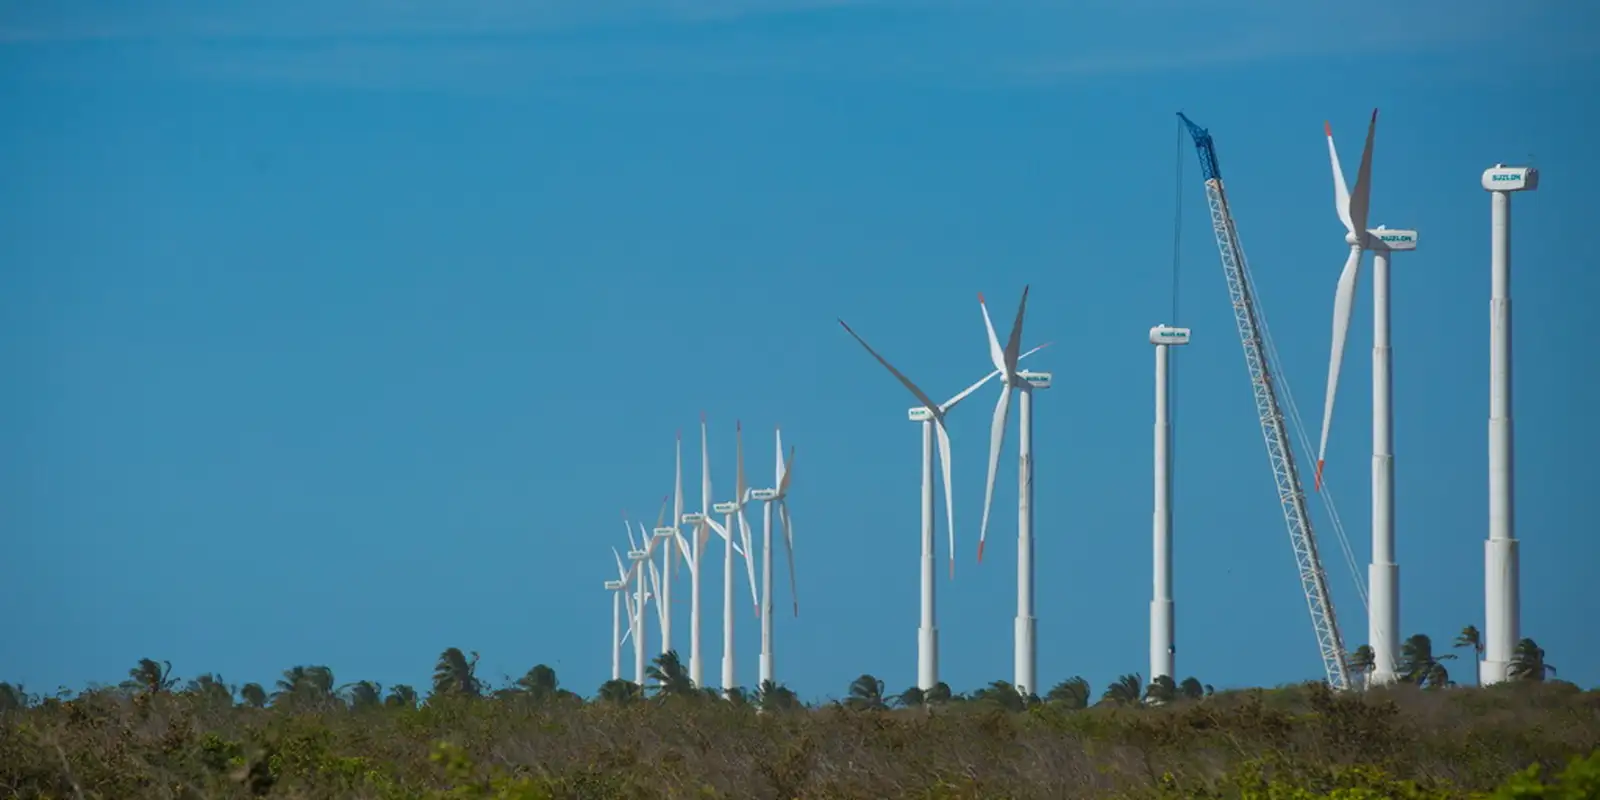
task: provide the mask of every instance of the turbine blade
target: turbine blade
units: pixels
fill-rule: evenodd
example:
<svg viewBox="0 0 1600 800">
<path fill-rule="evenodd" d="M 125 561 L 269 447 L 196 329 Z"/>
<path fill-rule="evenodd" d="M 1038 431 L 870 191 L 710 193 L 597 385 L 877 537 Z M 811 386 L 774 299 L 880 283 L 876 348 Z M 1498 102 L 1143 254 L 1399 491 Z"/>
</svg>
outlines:
<svg viewBox="0 0 1600 800">
<path fill-rule="evenodd" d="M 746 486 L 742 448 L 742 423 L 736 420 L 736 485 L 735 502 L 743 504 L 746 491 Z"/>
<path fill-rule="evenodd" d="M 627 571 L 620 556 L 615 547 L 611 547 L 615 559 L 619 574 L 619 578 L 625 582 L 627 579 Z"/>
<path fill-rule="evenodd" d="M 780 470 L 781 479 L 778 488 L 778 497 L 781 498 L 785 497 L 791 480 L 792 471 L 795 455 L 795 447 L 791 445 L 789 457 L 786 462 L 781 463 Z"/>
<path fill-rule="evenodd" d="M 978 297 L 990 347 L 990 353 L 994 368 L 998 371 L 1005 371 L 1004 352 L 1001 347 L 991 320 L 988 314 L 983 294 L 979 292 Z"/>
<path fill-rule="evenodd" d="M 692 576 L 697 570 L 697 564 L 691 551 L 688 540 L 683 536 L 680 531 L 675 534 L 675 540 L 683 560 L 688 566 Z"/>
<path fill-rule="evenodd" d="M 987 523 L 989 519 L 995 480 L 999 460 L 1003 446 L 1003 441 L 1011 392 L 1011 388 L 1008 384 L 1003 389 L 995 407 L 991 430 L 991 443 L 987 476 L 985 500 L 982 517 L 978 550 L 978 561 L 981 563 L 986 536 Z"/>
<path fill-rule="evenodd" d="M 1351 317 L 1361 258 L 1360 245 L 1354 245 L 1351 249 L 1338 283 L 1334 305 L 1332 341 L 1326 389 L 1323 422 L 1316 467 L 1315 488 L 1320 491 L 1322 474 L 1343 353 Z"/>
<path fill-rule="evenodd" d="M 1350 196 L 1338 157 L 1331 129 L 1331 124 L 1325 122 L 1325 130 L 1334 179 L 1335 200 L 1337 213 L 1349 233 L 1354 233 L 1355 229 L 1350 216 Z"/>
<path fill-rule="evenodd" d="M 1371 185 L 1371 171 L 1376 122 L 1378 113 L 1374 108 L 1370 122 L 1354 187 L 1351 193 L 1350 208 L 1350 222 L 1358 238 L 1357 244 L 1364 244 L 1365 233 L 1367 226 Z"/>
<path fill-rule="evenodd" d="M 705 417 L 702 412 L 701 423 L 702 472 L 701 513 L 709 515 L 711 511 L 711 505 L 712 487 L 707 438 L 707 429 Z"/>
<path fill-rule="evenodd" d="M 635 550 L 639 549 L 638 543 L 634 539 L 633 535 L 632 524 L 627 518 L 627 512 L 623 510 L 623 519 L 627 532 L 630 550 Z"/>
<path fill-rule="evenodd" d="M 671 499 L 671 495 L 664 495 L 663 498 L 660 511 L 656 522 L 655 527 L 663 527 L 669 503 Z"/>
<path fill-rule="evenodd" d="M 1029 286 L 1025 285 L 1022 294 L 1017 314 L 1004 353 L 1006 367 L 1010 372 L 1014 373 L 1020 357 L 1020 344 Z"/>
<path fill-rule="evenodd" d="M 841 319 L 838 319 L 841 326 L 854 338 L 882 365 L 908 389 L 923 406 L 927 408 L 936 415 L 941 414 L 944 410 L 937 405 L 918 387 L 907 377 L 891 364 Z M 975 389 L 989 378 L 985 379 L 972 387 Z"/>
<path fill-rule="evenodd" d="M 780 520 L 784 529 L 783 538 L 791 588 L 791 594 L 794 615 L 798 617 L 798 600 L 794 556 L 794 549 L 791 519 L 786 501 L 780 500 L 778 504 L 780 513 Z"/>
<path fill-rule="evenodd" d="M 953 580 L 955 572 L 955 546 L 953 514 L 953 498 L 951 488 L 951 450 L 949 437 L 943 419 L 935 419 L 934 423 L 937 436 L 942 473 L 945 503 L 947 512 L 947 532 L 949 547 L 949 573 Z"/>
<path fill-rule="evenodd" d="M 754 568 L 754 551 L 751 538 L 750 527 L 741 507 L 738 512 L 738 520 L 744 548 L 744 559 L 757 618 L 759 619 L 759 593 L 757 587 Z"/>
<path fill-rule="evenodd" d="M 672 520 L 675 531 L 680 529 L 683 512 L 683 504 L 681 428 L 677 433 L 675 444 L 675 475 L 673 499 L 673 511 Z M 674 576 L 681 576 L 681 564 L 669 548 L 668 562 L 673 568 Z"/>
<path fill-rule="evenodd" d="M 775 469 L 775 480 L 773 486 L 777 487 L 783 484 L 785 475 L 781 434 L 781 429 L 775 426 L 775 459 L 774 463 Z"/>
</svg>

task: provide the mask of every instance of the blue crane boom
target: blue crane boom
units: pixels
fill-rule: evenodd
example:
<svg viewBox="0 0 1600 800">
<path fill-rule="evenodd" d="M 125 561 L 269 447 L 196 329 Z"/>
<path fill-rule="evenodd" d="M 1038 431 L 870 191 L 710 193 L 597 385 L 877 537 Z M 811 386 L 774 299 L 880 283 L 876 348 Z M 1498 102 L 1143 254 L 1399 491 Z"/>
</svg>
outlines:
<svg viewBox="0 0 1600 800">
<path fill-rule="evenodd" d="M 1349 689 L 1349 668 L 1312 525 L 1268 359 L 1245 256 L 1227 200 L 1215 147 L 1211 135 L 1180 112 L 1179 116 L 1193 138 L 1200 159 L 1213 228 L 1242 345 L 1268 456 L 1329 685 L 1336 690 Z"/>
</svg>

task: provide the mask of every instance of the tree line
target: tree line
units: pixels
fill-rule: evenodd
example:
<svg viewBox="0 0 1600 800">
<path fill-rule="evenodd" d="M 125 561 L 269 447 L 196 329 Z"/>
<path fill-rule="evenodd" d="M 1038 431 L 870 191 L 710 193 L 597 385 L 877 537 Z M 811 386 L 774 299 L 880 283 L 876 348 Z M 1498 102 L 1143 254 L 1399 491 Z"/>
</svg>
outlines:
<svg viewBox="0 0 1600 800">
<path fill-rule="evenodd" d="M 342 706 L 355 710 L 378 708 L 415 708 L 426 699 L 415 687 L 402 683 L 386 688 L 368 679 L 340 685 L 327 665 L 300 665 L 286 669 L 270 689 L 258 683 L 230 684 L 221 676 L 210 672 L 184 682 L 172 676 L 172 663 L 144 657 L 128 673 L 127 679 L 113 687 L 93 687 L 88 692 L 113 692 L 140 695 L 181 693 L 225 705 L 321 710 Z M 957 694 L 943 681 L 926 691 L 916 686 L 894 694 L 887 691 L 884 680 L 864 673 L 850 684 L 843 699 L 831 702 L 851 709 L 925 708 L 950 704 L 982 703 L 1017 712 L 1041 703 L 1068 709 L 1084 709 L 1093 704 L 1128 705 L 1202 699 L 1214 694 L 1214 688 L 1192 676 L 1178 682 L 1165 675 L 1146 682 L 1140 673 L 1127 673 L 1105 686 L 1096 703 L 1089 681 L 1077 675 L 1057 683 L 1042 696 L 1022 691 L 1001 679 L 969 693 Z M 599 687 L 593 702 L 624 704 L 651 698 L 721 699 L 766 710 L 794 710 L 805 706 L 794 692 L 782 683 L 765 682 L 752 692 L 740 687 L 729 691 L 694 685 L 675 650 L 658 655 L 647 669 L 645 686 L 626 680 L 608 680 Z M 505 687 L 493 689 L 477 673 L 478 654 L 451 647 L 441 652 L 435 664 L 429 696 L 513 699 L 582 704 L 586 699 L 561 686 L 554 668 L 539 663 Z M 1425 633 L 1404 640 L 1396 669 L 1398 681 L 1433 690 L 1456 686 L 1444 662 L 1457 658 L 1454 653 L 1438 653 Z M 1513 681 L 1541 681 L 1557 672 L 1533 639 L 1523 638 L 1514 651 L 1510 672 Z M 64 691 L 52 698 L 29 694 L 21 684 L 0 683 L 0 712 L 63 699 L 72 693 Z M 1363 685 L 1375 666 L 1371 646 L 1361 645 L 1347 660 Z M 1482 657 L 1483 645 L 1476 626 L 1465 627 L 1453 646 L 1471 650 L 1475 659 Z"/>
</svg>

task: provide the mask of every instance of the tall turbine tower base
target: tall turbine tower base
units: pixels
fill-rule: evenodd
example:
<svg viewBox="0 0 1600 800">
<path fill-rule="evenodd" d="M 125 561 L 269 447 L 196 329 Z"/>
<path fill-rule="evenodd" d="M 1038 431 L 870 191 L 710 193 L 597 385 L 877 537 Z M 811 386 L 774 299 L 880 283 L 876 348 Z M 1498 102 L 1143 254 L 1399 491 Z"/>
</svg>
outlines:
<svg viewBox="0 0 1600 800">
<path fill-rule="evenodd" d="M 1483 686 L 1510 680 L 1509 669 L 1519 631 L 1520 607 L 1517 577 L 1519 573 L 1519 541 L 1514 539 L 1499 539 L 1486 542 L 1485 560 L 1487 577 L 1486 592 L 1485 659 L 1480 666 L 1480 681 Z"/>
<path fill-rule="evenodd" d="M 1152 630 L 1150 646 L 1150 674 L 1152 682 L 1156 677 L 1164 675 L 1175 680 L 1175 652 L 1172 645 L 1174 630 L 1175 602 L 1169 599 L 1152 601 L 1150 605 Z"/>
<path fill-rule="evenodd" d="M 1037 618 L 1032 616 L 1018 616 L 1014 622 L 1015 651 L 1014 655 L 1016 666 L 1014 677 L 1014 685 L 1019 692 L 1025 695 L 1039 693 L 1035 683 L 1036 665 L 1033 660 L 1036 649 L 1036 632 Z"/>
<path fill-rule="evenodd" d="M 1397 682 L 1396 666 L 1398 653 L 1390 644 L 1396 641 L 1399 623 L 1398 595 L 1399 567 L 1392 563 L 1373 563 L 1369 565 L 1368 576 L 1370 598 L 1369 611 L 1369 626 L 1374 665 L 1372 672 L 1368 679 L 1368 685 L 1383 685 Z M 1385 598 L 1393 598 L 1392 602 L 1386 602 Z"/>
<path fill-rule="evenodd" d="M 775 681 L 774 674 L 774 660 L 772 654 L 768 653 L 762 653 L 759 658 L 759 670 L 760 682 L 763 685 L 770 681 Z"/>
<path fill-rule="evenodd" d="M 917 686 L 924 692 L 930 691 L 938 682 L 938 632 L 936 628 L 923 627 L 918 629 L 918 640 L 919 656 Z"/>
</svg>

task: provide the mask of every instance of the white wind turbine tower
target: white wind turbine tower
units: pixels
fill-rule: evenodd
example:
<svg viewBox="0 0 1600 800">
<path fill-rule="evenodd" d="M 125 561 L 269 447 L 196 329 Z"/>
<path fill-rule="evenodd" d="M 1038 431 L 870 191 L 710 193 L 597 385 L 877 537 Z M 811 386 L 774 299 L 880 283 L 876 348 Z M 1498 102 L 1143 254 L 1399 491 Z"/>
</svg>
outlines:
<svg viewBox="0 0 1600 800">
<path fill-rule="evenodd" d="M 1011 392 L 1016 389 L 1021 395 L 1019 406 L 1019 497 L 1018 520 L 1018 607 L 1014 631 L 1014 687 L 1022 694 L 1036 694 L 1036 620 L 1034 613 L 1032 510 L 1033 491 L 1031 399 L 1033 391 L 1050 388 L 1052 376 L 1046 372 L 1017 372 L 1021 338 L 1028 289 L 1025 285 L 1014 324 L 1006 346 L 1001 349 L 981 292 L 979 299 L 990 346 L 991 358 L 1002 379 L 1003 387 L 994 411 L 986 491 L 978 551 L 978 561 L 982 559 L 998 461 L 1001 452 Z"/>
<path fill-rule="evenodd" d="M 1164 675 L 1175 681 L 1175 628 L 1172 571 L 1172 541 L 1171 474 L 1173 463 L 1170 453 L 1171 436 L 1169 401 L 1170 347 L 1189 344 L 1190 329 L 1158 325 L 1149 331 L 1149 342 L 1156 347 L 1155 365 L 1154 484 L 1153 543 L 1153 596 L 1150 613 L 1150 681 Z"/>
<path fill-rule="evenodd" d="M 840 325 L 912 393 L 922 405 L 910 408 L 907 414 L 912 421 L 921 423 L 922 432 L 921 495 L 921 600 L 918 639 L 917 686 L 926 693 L 938 683 L 938 641 L 935 594 L 935 520 L 933 447 L 936 433 L 943 481 L 947 520 L 951 576 L 954 576 L 955 554 L 950 443 L 944 417 L 954 406 L 1000 373 L 997 369 L 942 404 L 936 404 L 918 387 L 877 352 L 840 318 Z M 1020 360 L 1049 345 L 1041 345 L 1019 356 Z"/>
<path fill-rule="evenodd" d="M 1336 209 L 1346 228 L 1346 241 L 1351 248 L 1336 294 L 1332 350 L 1315 484 L 1320 491 L 1340 365 L 1356 292 L 1362 249 L 1374 252 L 1374 313 L 1372 409 L 1372 552 L 1368 575 L 1370 598 L 1368 609 L 1369 643 L 1373 651 L 1374 669 L 1368 680 L 1369 685 L 1392 683 L 1397 679 L 1396 664 L 1399 653 L 1399 603 L 1398 566 L 1395 562 L 1394 527 L 1392 373 L 1390 338 L 1390 253 L 1417 248 L 1416 231 L 1367 228 L 1371 186 L 1371 166 L 1377 111 L 1373 111 L 1354 190 L 1347 189 L 1329 124 L 1325 128 L 1335 187 Z"/>
<path fill-rule="evenodd" d="M 1492 274 L 1490 366 L 1491 374 L 1489 433 L 1489 529 L 1485 555 L 1485 659 L 1480 668 L 1480 684 L 1488 685 L 1509 679 L 1509 666 L 1520 635 L 1520 596 L 1518 545 L 1514 525 L 1514 451 L 1511 378 L 1510 221 L 1510 192 L 1537 190 L 1539 174 L 1536 168 L 1496 165 L 1483 173 L 1482 186 L 1492 197 L 1491 238 L 1491 266 Z"/>
<path fill-rule="evenodd" d="M 787 494 L 794 454 L 792 447 L 787 464 L 782 453 L 781 431 L 775 428 L 775 488 L 750 490 L 750 498 L 763 502 L 763 535 L 762 580 L 759 611 L 761 624 L 760 686 L 774 680 L 772 579 L 773 575 L 773 536 L 772 525 L 774 508 L 778 509 L 788 564 L 794 612 L 798 617 L 798 603 L 794 571 L 792 531 L 787 503 Z"/>
<path fill-rule="evenodd" d="M 736 503 L 711 505 L 711 484 L 705 415 L 701 416 L 701 455 L 702 471 L 701 512 L 681 514 L 682 523 L 694 526 L 692 546 L 685 547 L 685 557 L 690 566 L 692 587 L 691 610 L 691 633 L 690 678 L 697 688 L 702 686 L 703 659 L 701 653 L 701 574 L 705 547 L 710 532 L 714 531 L 724 540 L 726 549 L 724 565 L 725 657 L 724 668 L 731 666 L 733 555 L 745 556 L 746 552 L 733 541 L 729 533 L 732 525 L 731 516 L 739 507 Z M 714 508 L 731 515 L 727 526 L 719 525 L 709 514 Z M 755 590 L 753 569 L 746 558 L 753 595 Z M 730 673 L 725 669 L 724 689 L 732 688 Z"/>
</svg>

